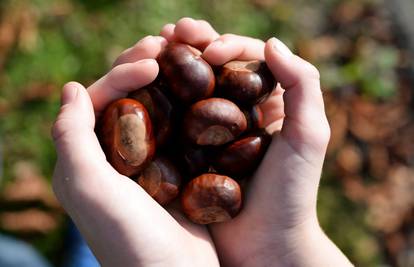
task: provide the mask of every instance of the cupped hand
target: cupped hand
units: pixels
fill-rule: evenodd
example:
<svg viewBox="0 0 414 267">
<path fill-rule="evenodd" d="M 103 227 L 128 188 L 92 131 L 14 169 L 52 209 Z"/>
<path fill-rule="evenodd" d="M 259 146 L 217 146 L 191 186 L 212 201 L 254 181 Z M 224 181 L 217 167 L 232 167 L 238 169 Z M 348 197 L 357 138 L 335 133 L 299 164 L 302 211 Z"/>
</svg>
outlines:
<svg viewBox="0 0 414 267">
<path fill-rule="evenodd" d="M 219 266 L 217 253 L 222 266 L 346 266 L 350 263 L 320 230 L 316 215 L 316 199 L 319 180 L 330 131 L 324 111 L 318 72 L 312 65 L 292 54 L 284 44 L 274 38 L 265 43 L 256 39 L 231 34 L 219 35 L 207 22 L 184 18 L 173 24 L 168 24 L 161 30 L 161 36 L 147 37 L 125 51 L 115 62 L 112 70 L 86 90 L 78 83 L 69 83 L 63 89 L 61 110 L 53 129 L 58 156 L 53 182 L 54 189 L 58 197 L 85 237 L 103 266 Z M 261 104 L 267 129 L 274 133 L 273 141 L 261 165 L 247 187 L 243 211 L 231 221 L 209 226 L 211 237 L 205 227 L 192 224 L 173 207 L 164 210 L 130 179 L 117 173 L 107 162 L 94 132 L 95 118 L 110 101 L 126 96 L 128 92 L 150 83 L 157 76 L 158 66 L 154 60 L 168 41 L 177 41 L 190 44 L 203 51 L 202 57 L 212 65 L 220 65 L 234 59 L 244 60 L 264 59 L 280 85 L 266 102 Z"/>
<path fill-rule="evenodd" d="M 162 36 L 148 36 L 121 54 L 107 74 L 86 89 L 80 83 L 70 82 L 64 86 L 61 99 L 62 105 L 52 130 L 58 157 L 53 178 L 53 188 L 58 198 L 85 238 L 102 266 L 205 266 L 212 267 L 220 265 L 211 239 L 206 227 L 190 223 L 173 205 L 166 210 L 159 205 L 139 186 L 129 178 L 120 174 L 107 162 L 94 131 L 95 119 L 111 101 L 124 97 L 131 91 L 149 84 L 156 78 L 159 70 L 155 59 L 167 42 Z M 212 27 L 206 27 L 203 21 L 198 35 L 207 35 L 216 40 Z M 184 30 L 190 26 L 184 19 L 178 28 Z M 183 34 L 183 43 L 192 36 Z"/>
<path fill-rule="evenodd" d="M 213 224 L 209 226 L 222 266 L 347 266 L 351 265 L 344 255 L 338 249 L 323 233 L 319 226 L 316 212 L 317 192 L 326 150 L 330 136 L 330 128 L 325 114 L 318 70 L 312 65 L 294 54 L 279 39 L 271 38 L 266 43 L 257 39 L 231 34 L 225 34 L 208 44 L 208 40 L 212 40 L 214 36 L 198 36 L 194 33 L 193 43 L 202 43 L 205 48 L 202 57 L 212 65 L 221 65 L 231 60 L 250 60 L 257 59 L 264 60 L 279 84 L 271 96 L 260 106 L 264 114 L 264 121 L 268 131 L 273 133 L 273 140 L 260 166 L 246 187 L 244 206 L 240 214 L 232 220 L 224 223 Z M 182 40 L 182 31 L 177 31 L 178 25 L 166 25 L 162 34 L 168 40 Z"/>
</svg>

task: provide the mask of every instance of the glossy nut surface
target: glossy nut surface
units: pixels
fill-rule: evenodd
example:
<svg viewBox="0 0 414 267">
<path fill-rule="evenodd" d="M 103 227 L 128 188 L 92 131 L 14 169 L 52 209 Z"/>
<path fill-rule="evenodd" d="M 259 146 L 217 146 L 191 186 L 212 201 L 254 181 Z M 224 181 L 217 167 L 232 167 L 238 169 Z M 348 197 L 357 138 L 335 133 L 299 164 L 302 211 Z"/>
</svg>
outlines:
<svg viewBox="0 0 414 267">
<path fill-rule="evenodd" d="M 184 189 L 181 200 L 182 208 L 187 217 L 192 221 L 199 224 L 206 224 L 227 221 L 236 216 L 240 210 L 242 202 L 242 196 L 239 184 L 229 177 L 221 175 L 209 173 L 210 174 L 204 174 L 192 180 Z"/>
<path fill-rule="evenodd" d="M 137 175 L 153 158 L 155 151 L 155 142 L 151 122 L 148 113 L 142 104 L 132 99 L 120 99 L 109 105 L 104 112 L 100 125 L 99 134 L 102 146 L 108 160 L 115 169 L 120 173 L 127 176 Z"/>
<path fill-rule="evenodd" d="M 251 174 L 257 168 L 266 152 L 271 140 L 271 136 L 264 131 L 261 131 L 247 136 L 228 145 L 217 157 L 214 164 L 214 168 L 219 172 L 237 178 L 243 178 Z"/>
<path fill-rule="evenodd" d="M 246 118 L 247 122 L 247 130 L 245 130 L 249 132 L 251 131 L 264 128 L 264 116 L 262 110 L 258 107 L 260 106 L 256 105 L 250 108 L 243 109 L 243 112 Z"/>
<path fill-rule="evenodd" d="M 217 83 L 218 88 L 216 93 L 221 97 L 231 100 L 240 105 L 253 105 L 262 101 L 267 97 L 276 86 L 276 82 L 272 74 L 264 61 L 255 60 L 253 61 L 232 61 L 225 64 L 221 69 L 218 76 Z"/>
<path fill-rule="evenodd" d="M 233 140 L 239 136 L 247 127 L 247 122 L 243 113 L 235 104 L 228 100 L 220 98 L 209 98 L 211 99 L 202 100 L 191 106 L 184 119 L 183 128 L 184 135 L 194 144 L 201 145 L 211 145 L 215 146 L 224 144 Z"/>
<path fill-rule="evenodd" d="M 167 159 L 163 157 L 158 157 L 148 165 L 142 172 L 138 177 L 137 181 L 140 186 L 152 197 L 161 205 L 165 205 L 169 203 L 173 200 L 178 196 L 181 182 L 181 176 L 176 167 Z"/>
<path fill-rule="evenodd" d="M 161 53 L 158 61 L 160 68 L 160 70 L 174 95 L 183 102 L 189 104 L 196 102 L 196 101 L 210 97 L 214 93 L 215 79 L 213 71 L 209 64 L 203 59 L 201 57 L 201 52 L 194 48 L 188 45 L 179 43 L 169 43 Z"/>
<path fill-rule="evenodd" d="M 173 106 L 169 99 L 167 98 L 161 90 L 159 85 L 157 83 L 153 83 L 147 86 L 130 93 L 128 97 L 134 99 L 138 101 L 145 106 L 148 112 L 153 125 L 157 147 L 160 147 L 164 145 L 171 134 L 173 125 Z"/>
</svg>

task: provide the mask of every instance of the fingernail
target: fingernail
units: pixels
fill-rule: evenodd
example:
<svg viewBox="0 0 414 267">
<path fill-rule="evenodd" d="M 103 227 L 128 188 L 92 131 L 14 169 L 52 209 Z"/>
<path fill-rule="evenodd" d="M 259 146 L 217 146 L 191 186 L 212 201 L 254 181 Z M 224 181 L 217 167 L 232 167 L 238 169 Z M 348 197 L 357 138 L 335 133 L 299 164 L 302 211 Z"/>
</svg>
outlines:
<svg viewBox="0 0 414 267">
<path fill-rule="evenodd" d="M 270 40 L 270 42 L 272 46 L 273 49 L 277 51 L 277 52 L 283 56 L 288 56 L 292 55 L 292 53 L 288 47 L 283 43 L 281 41 L 274 37 L 273 36 Z"/>
<path fill-rule="evenodd" d="M 148 58 L 146 59 L 142 59 L 138 61 L 140 64 L 157 63 L 156 62 L 156 61 L 157 60 Z"/>
<path fill-rule="evenodd" d="M 68 83 L 63 87 L 61 99 L 61 105 L 65 105 L 74 102 L 77 96 L 78 92 L 79 89 L 77 85 L 72 83 Z"/>
</svg>

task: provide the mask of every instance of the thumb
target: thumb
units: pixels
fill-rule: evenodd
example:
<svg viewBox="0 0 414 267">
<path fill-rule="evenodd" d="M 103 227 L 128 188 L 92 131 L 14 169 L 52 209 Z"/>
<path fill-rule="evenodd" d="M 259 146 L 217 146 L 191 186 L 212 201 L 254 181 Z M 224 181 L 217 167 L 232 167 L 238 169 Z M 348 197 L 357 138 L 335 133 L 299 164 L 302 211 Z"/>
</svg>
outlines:
<svg viewBox="0 0 414 267">
<path fill-rule="evenodd" d="M 326 149 L 330 136 L 330 130 L 324 110 L 324 104 L 321 90 L 318 70 L 310 63 L 293 54 L 282 42 L 275 38 L 272 38 L 266 42 L 265 51 L 265 57 L 267 65 L 281 85 L 285 90 L 283 97 L 285 117 L 281 133 L 281 136 L 286 139 L 293 148 L 302 155 L 306 153 L 309 149 L 323 155 Z"/>
<path fill-rule="evenodd" d="M 63 86 L 61 101 L 61 108 L 52 129 L 52 135 L 58 155 L 58 162 L 62 163 L 65 175 L 71 174 L 75 177 L 79 177 L 83 173 L 96 173 L 97 170 L 102 170 L 108 165 L 94 130 L 95 122 L 95 118 L 94 111 L 91 100 L 87 91 L 81 84 L 74 82 L 70 82 Z"/>
</svg>

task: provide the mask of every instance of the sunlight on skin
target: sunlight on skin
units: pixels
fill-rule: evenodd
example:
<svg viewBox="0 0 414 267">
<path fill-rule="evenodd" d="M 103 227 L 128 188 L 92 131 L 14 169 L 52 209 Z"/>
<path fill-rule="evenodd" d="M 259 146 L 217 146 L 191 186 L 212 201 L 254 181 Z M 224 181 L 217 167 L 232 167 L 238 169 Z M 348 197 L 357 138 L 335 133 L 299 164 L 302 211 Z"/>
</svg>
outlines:
<svg viewBox="0 0 414 267">
<path fill-rule="evenodd" d="M 58 154 L 58 158 L 53 179 L 53 188 L 58 198 L 76 224 L 103 266 L 219 266 L 218 256 L 222 266 L 264 266 L 272 261 L 277 266 L 350 266 L 349 262 L 321 231 L 316 220 L 316 194 L 326 146 L 329 139 L 329 130 L 323 108 L 318 76 L 310 64 L 293 55 L 279 40 L 272 39 L 265 43 L 257 39 L 229 34 L 220 36 L 206 21 L 184 18 L 175 23 L 164 26 L 160 36 L 148 36 L 122 53 L 114 63 L 114 68 L 86 90 L 82 85 L 72 82 L 64 86 L 62 94 L 62 106 L 53 128 L 53 135 Z M 154 60 L 168 41 L 178 41 L 190 44 L 204 52 L 202 56 L 211 64 L 221 64 L 234 59 L 266 59 L 268 66 L 286 91 L 278 88 L 266 102 L 259 105 L 265 114 L 265 123 L 278 131 L 283 124 L 280 135 L 276 134 L 265 158 L 250 185 L 244 208 L 239 216 L 229 222 L 210 226 L 211 237 L 206 227 L 189 222 L 177 209 L 177 203 L 170 205 L 167 211 L 156 203 L 147 193 L 132 180 L 116 172 L 106 160 L 94 131 L 95 117 L 113 100 L 124 97 L 131 91 L 149 84 L 158 75 L 158 64 Z M 304 262 L 310 254 L 314 259 Z M 314 243 L 318 243 L 319 247 L 315 249 Z"/>
</svg>

